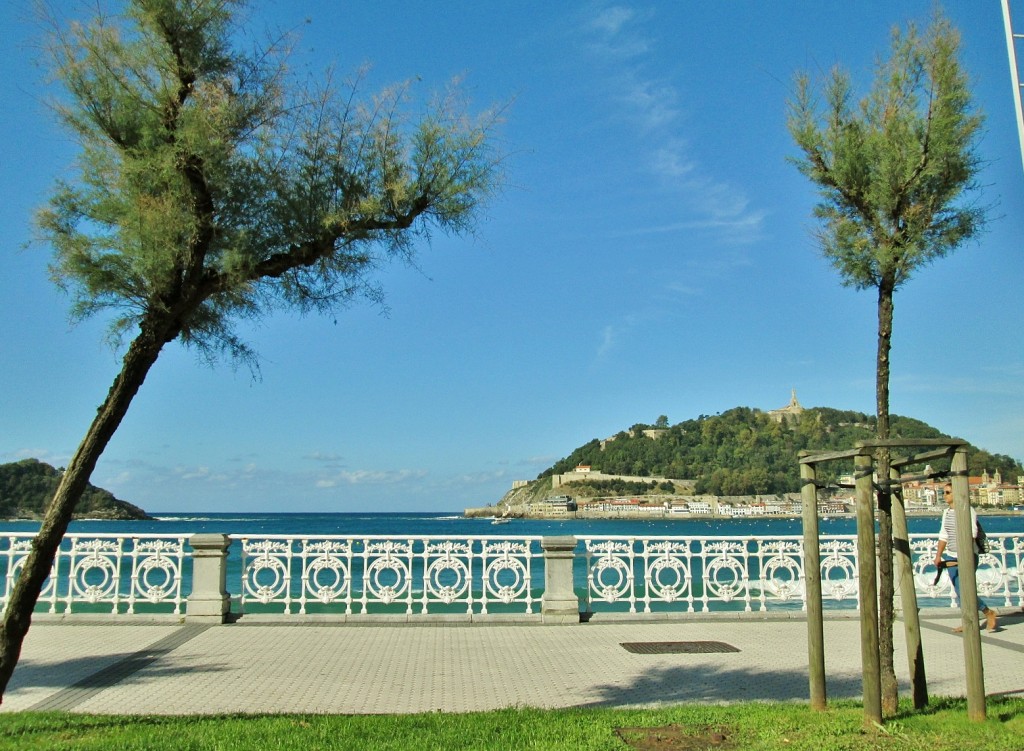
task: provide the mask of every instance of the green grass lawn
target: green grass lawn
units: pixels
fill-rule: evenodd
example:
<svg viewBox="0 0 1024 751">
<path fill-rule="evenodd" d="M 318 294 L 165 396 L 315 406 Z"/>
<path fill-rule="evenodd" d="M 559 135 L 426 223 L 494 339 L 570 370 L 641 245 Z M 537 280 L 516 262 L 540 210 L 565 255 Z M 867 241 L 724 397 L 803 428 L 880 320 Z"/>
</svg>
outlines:
<svg viewBox="0 0 1024 751">
<path fill-rule="evenodd" d="M 466 749 L 564 749 L 573 751 L 646 749 L 654 751 L 714 749 L 720 751 L 739 749 L 839 751 L 884 750 L 915 751 L 1011 751 L 1024 749 L 1024 698 L 990 698 L 986 722 L 968 721 L 965 701 L 937 699 L 923 712 L 904 711 L 880 728 L 864 729 L 862 708 L 854 702 L 837 702 L 825 712 L 813 712 L 804 705 L 758 703 L 724 706 L 687 705 L 653 710 L 586 709 L 553 710 L 517 709 L 461 714 L 347 715 L 110 716 L 57 713 L 0 713 L 0 749 L 73 749 L 169 751 L 257 749 L 261 751 L 339 749 L 370 751 L 421 749 L 451 751 Z"/>
</svg>

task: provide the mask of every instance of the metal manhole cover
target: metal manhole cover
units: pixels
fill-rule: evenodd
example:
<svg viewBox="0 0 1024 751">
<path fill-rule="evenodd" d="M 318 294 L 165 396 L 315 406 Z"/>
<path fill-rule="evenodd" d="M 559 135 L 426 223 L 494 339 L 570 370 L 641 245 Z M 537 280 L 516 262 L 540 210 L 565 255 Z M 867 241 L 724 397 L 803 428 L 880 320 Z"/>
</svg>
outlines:
<svg viewBox="0 0 1024 751">
<path fill-rule="evenodd" d="M 621 643 L 622 647 L 631 653 L 638 654 L 695 654 L 740 652 L 738 648 L 723 642 L 713 641 L 682 641 L 680 642 L 639 642 Z"/>
</svg>

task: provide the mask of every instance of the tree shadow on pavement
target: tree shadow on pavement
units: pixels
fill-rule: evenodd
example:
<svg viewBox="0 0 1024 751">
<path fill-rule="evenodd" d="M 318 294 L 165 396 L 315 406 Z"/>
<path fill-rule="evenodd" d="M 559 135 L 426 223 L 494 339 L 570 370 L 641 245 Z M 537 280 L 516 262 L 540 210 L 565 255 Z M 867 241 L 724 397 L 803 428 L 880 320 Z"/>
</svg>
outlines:
<svg viewBox="0 0 1024 751">
<path fill-rule="evenodd" d="M 595 688 L 600 697 L 586 706 L 610 706 L 687 703 L 723 703 L 753 701 L 809 701 L 809 685 L 806 671 L 792 670 L 762 670 L 748 667 L 728 668 L 696 662 L 666 668 L 661 666 L 652 669 L 627 684 L 599 684 Z M 832 675 L 826 679 L 829 698 L 844 699 L 860 699 L 862 695 L 862 683 L 860 675 Z"/>
<path fill-rule="evenodd" d="M 17 666 L 5 694 L 9 695 L 21 689 L 40 688 L 90 687 L 102 687 L 134 682 L 138 673 L 144 669 L 147 680 L 189 673 L 207 673 L 228 670 L 227 666 L 211 664 L 160 663 L 161 659 L 173 649 L 123 653 L 115 653 L 56 660 L 22 659 Z"/>
</svg>

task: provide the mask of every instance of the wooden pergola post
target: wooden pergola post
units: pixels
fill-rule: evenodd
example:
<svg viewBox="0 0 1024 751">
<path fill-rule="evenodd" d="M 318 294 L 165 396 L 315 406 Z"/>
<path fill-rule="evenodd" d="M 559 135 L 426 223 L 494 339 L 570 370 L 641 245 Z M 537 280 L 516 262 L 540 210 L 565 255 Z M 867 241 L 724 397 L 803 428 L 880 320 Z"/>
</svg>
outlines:
<svg viewBox="0 0 1024 751">
<path fill-rule="evenodd" d="M 965 668 L 969 720 L 981 721 L 986 718 L 984 678 L 978 612 L 973 527 L 969 502 L 969 485 L 967 455 L 966 448 L 959 446 L 954 454 L 950 473 L 956 520 L 958 557 Z"/>
<path fill-rule="evenodd" d="M 904 504 L 899 468 L 891 465 L 890 476 L 894 502 L 891 508 L 896 577 L 900 584 L 900 593 L 912 697 L 915 709 L 921 709 L 928 705 L 928 693 L 913 565 L 909 540 L 909 533 Z"/>
<path fill-rule="evenodd" d="M 913 697 L 916 709 L 926 707 L 928 699 L 918 607 L 901 481 L 951 476 L 957 527 L 957 550 L 974 550 L 965 441 L 942 439 L 858 441 L 853 451 L 820 453 L 800 452 L 803 541 L 805 557 L 805 588 L 807 600 L 809 672 L 812 708 L 821 709 L 825 707 L 825 688 L 822 597 L 820 574 L 820 544 L 817 513 L 818 463 L 854 458 L 855 486 L 864 721 L 866 727 L 882 724 L 878 599 L 874 495 L 874 449 L 880 448 L 922 447 L 928 449 L 891 461 L 889 482 L 898 501 L 892 506 L 894 552 L 900 587 Z M 986 715 L 983 668 L 977 611 L 976 562 L 971 554 L 960 555 L 961 599 L 969 719 L 984 720 Z M 909 478 L 900 475 L 902 468 L 939 458 L 952 458 L 950 471 L 935 471 Z"/>
<path fill-rule="evenodd" d="M 879 646 L 879 622 L 876 574 L 875 519 L 874 513 L 873 460 L 869 450 L 857 445 L 861 452 L 855 456 L 855 479 L 859 589 L 863 700 L 864 708 L 864 724 L 869 727 L 882 724 L 881 685 Z"/>
<path fill-rule="evenodd" d="M 812 710 L 823 711 L 827 703 L 824 654 L 824 640 L 820 553 L 820 540 L 817 509 L 817 490 L 816 467 L 812 463 L 800 461 L 802 511 L 805 603 L 807 608 L 808 653 L 810 704 Z M 800 458 L 805 458 L 811 452 L 801 451 Z"/>
</svg>

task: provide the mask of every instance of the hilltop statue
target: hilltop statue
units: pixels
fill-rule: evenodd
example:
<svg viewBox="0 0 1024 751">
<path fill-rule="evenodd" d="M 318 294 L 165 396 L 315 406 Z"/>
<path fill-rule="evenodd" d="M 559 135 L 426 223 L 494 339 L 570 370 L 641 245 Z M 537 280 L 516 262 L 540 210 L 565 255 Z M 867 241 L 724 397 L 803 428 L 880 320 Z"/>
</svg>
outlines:
<svg viewBox="0 0 1024 751">
<path fill-rule="evenodd" d="M 791 399 L 787 406 L 775 410 L 771 410 L 767 413 L 770 417 L 778 422 L 785 420 L 798 418 L 804 411 L 803 407 L 797 399 L 795 388 L 791 390 Z"/>
</svg>

